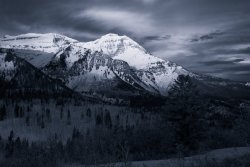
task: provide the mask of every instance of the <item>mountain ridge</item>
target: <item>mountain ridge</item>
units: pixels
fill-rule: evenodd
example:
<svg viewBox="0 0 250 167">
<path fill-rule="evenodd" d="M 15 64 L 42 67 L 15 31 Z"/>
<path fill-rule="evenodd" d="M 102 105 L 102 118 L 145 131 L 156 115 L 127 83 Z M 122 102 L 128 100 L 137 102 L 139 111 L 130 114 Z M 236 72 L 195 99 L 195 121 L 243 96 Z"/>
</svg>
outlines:
<svg viewBox="0 0 250 167">
<path fill-rule="evenodd" d="M 138 94 L 138 91 L 144 91 L 148 93 L 163 96 L 167 96 L 169 91 L 174 84 L 179 75 L 188 75 L 199 82 L 204 82 L 200 85 L 206 85 L 209 87 L 214 87 L 214 85 L 222 85 L 225 80 L 218 80 L 220 79 L 196 74 L 187 70 L 181 66 L 169 61 L 153 56 L 135 41 L 125 35 L 121 36 L 111 33 L 103 36 L 96 40 L 88 42 L 80 42 L 71 38 L 62 35 L 50 33 L 46 34 L 38 34 L 30 33 L 17 36 L 7 36 L 4 38 L 0 39 L 0 48 L 8 48 L 14 50 L 15 54 L 29 62 L 49 76 L 56 79 L 60 79 L 66 86 L 75 91 L 80 93 L 87 92 L 93 92 L 99 94 L 107 94 L 108 91 L 112 92 L 114 90 L 118 92 L 122 90 L 116 88 L 122 82 L 128 84 L 133 89 L 132 94 Z M 225 86 L 232 83 L 228 82 L 225 82 Z"/>
</svg>

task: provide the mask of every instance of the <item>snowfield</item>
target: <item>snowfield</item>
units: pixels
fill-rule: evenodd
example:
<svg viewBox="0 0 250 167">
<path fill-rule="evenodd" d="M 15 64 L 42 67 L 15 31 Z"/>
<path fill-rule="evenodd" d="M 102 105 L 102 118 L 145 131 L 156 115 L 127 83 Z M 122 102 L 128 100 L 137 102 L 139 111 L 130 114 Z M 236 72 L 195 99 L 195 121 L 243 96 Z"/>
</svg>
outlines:
<svg viewBox="0 0 250 167">
<path fill-rule="evenodd" d="M 28 50 L 32 50 L 41 51 L 49 53 L 55 53 L 59 51 L 60 47 L 62 47 L 66 46 L 71 43 L 78 42 L 75 40 L 62 35 L 52 33 L 44 34 L 29 33 L 27 34 L 23 34 L 16 36 L 8 36 L 8 35 L 1 39 L 0 40 L 0 44 L 1 48 L 23 49 Z"/>
</svg>

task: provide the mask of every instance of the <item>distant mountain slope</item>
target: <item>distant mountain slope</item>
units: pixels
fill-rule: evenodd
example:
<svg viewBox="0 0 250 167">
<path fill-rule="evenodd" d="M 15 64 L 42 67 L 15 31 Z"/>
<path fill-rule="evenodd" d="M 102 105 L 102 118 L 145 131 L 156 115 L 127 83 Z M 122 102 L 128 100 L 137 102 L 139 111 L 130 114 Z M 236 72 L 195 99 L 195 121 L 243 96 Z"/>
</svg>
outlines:
<svg viewBox="0 0 250 167">
<path fill-rule="evenodd" d="M 29 50 L 33 50 L 45 52 L 50 53 L 55 53 L 59 51 L 62 48 L 66 46 L 71 43 L 78 42 L 75 40 L 62 35 L 52 33 L 44 34 L 29 33 L 27 34 L 23 34 L 16 36 L 4 36 L 4 38 L 0 39 L 0 44 L 1 48 L 21 49 Z"/>
</svg>

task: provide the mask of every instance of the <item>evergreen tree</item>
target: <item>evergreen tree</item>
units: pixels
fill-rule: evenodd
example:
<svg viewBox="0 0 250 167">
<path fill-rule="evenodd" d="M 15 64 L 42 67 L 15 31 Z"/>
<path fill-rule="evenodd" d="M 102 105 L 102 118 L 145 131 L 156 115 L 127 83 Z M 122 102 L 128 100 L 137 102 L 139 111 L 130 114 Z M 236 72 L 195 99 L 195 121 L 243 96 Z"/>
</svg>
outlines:
<svg viewBox="0 0 250 167">
<path fill-rule="evenodd" d="M 67 125 L 71 125 L 71 115 L 70 110 L 68 110 L 67 115 Z"/>
<path fill-rule="evenodd" d="M 14 133 L 15 132 L 11 131 L 9 137 L 8 136 L 8 141 L 7 141 L 5 149 L 6 153 L 5 155 L 7 159 L 8 158 L 12 156 L 14 151 Z"/>
<path fill-rule="evenodd" d="M 129 129 L 129 119 L 127 114 L 126 119 L 126 129 Z"/>
<path fill-rule="evenodd" d="M 108 128 L 112 128 L 112 122 L 111 117 L 109 111 L 107 111 L 105 115 L 105 120 L 104 118 L 105 126 Z"/>
<path fill-rule="evenodd" d="M 27 112 L 29 113 L 31 110 L 29 106 L 27 106 Z"/>
<path fill-rule="evenodd" d="M 80 138 L 80 134 L 81 135 L 79 130 L 74 127 L 72 135 L 72 139 L 74 139 L 72 140 Z"/>
<path fill-rule="evenodd" d="M 64 119 L 63 118 L 64 112 L 63 107 L 61 107 L 60 112 L 60 120 Z"/>
<path fill-rule="evenodd" d="M 81 120 L 84 120 L 84 113 L 85 112 L 81 111 Z"/>
<path fill-rule="evenodd" d="M 25 120 L 26 126 L 30 126 L 30 116 L 31 115 L 27 114 Z"/>
<path fill-rule="evenodd" d="M 19 110 L 19 115 L 21 119 L 22 117 L 23 119 L 24 115 L 23 107 L 20 107 Z"/>
<path fill-rule="evenodd" d="M 101 117 L 102 116 L 98 114 L 96 117 L 96 125 L 102 125 L 103 123 L 103 118 Z"/>
<path fill-rule="evenodd" d="M 46 111 L 46 116 L 47 122 L 51 122 L 51 113 L 49 108 L 47 108 Z"/>
<path fill-rule="evenodd" d="M 6 108 L 4 104 L 0 109 L 0 121 L 5 119 L 6 115 Z"/>
<path fill-rule="evenodd" d="M 19 107 L 17 103 L 14 108 L 14 115 L 17 119 L 20 115 L 19 112 Z"/>
<path fill-rule="evenodd" d="M 86 114 L 90 119 L 91 117 L 91 110 L 92 109 L 88 108 Z"/>
<path fill-rule="evenodd" d="M 202 105 L 201 98 L 198 93 L 194 84 L 189 76 L 180 75 L 177 79 L 175 84 L 170 91 L 169 96 L 169 102 L 168 106 L 169 112 L 165 112 L 167 120 L 171 122 L 175 130 L 176 146 L 178 151 L 183 152 L 186 150 L 192 150 L 197 149 L 198 144 L 201 139 L 202 135 L 201 135 L 203 130 L 202 117 L 203 110 Z"/>
<path fill-rule="evenodd" d="M 117 114 L 115 120 L 114 128 L 114 132 L 118 132 L 118 131 L 120 128 L 120 118 L 119 114 Z"/>
<path fill-rule="evenodd" d="M 41 120 L 41 124 L 40 125 L 43 130 L 45 127 L 44 116 L 42 113 Z"/>
</svg>

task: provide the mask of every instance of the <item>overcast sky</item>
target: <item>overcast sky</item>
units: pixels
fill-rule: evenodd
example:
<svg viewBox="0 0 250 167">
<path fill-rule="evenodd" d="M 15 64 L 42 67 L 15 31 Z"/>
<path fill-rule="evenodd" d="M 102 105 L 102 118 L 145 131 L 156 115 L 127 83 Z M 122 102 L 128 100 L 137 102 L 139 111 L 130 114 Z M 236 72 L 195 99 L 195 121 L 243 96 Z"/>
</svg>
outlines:
<svg viewBox="0 0 250 167">
<path fill-rule="evenodd" d="M 209 74 L 216 76 L 237 80 L 250 81 L 250 0 L 0 0 L 0 35 L 14 35 L 31 32 L 42 33 L 53 32 L 63 34 L 81 41 L 86 41 L 93 40 L 107 33 L 117 33 L 121 35 L 126 35 L 135 40 L 154 55 L 177 63 L 192 71 Z"/>
</svg>

